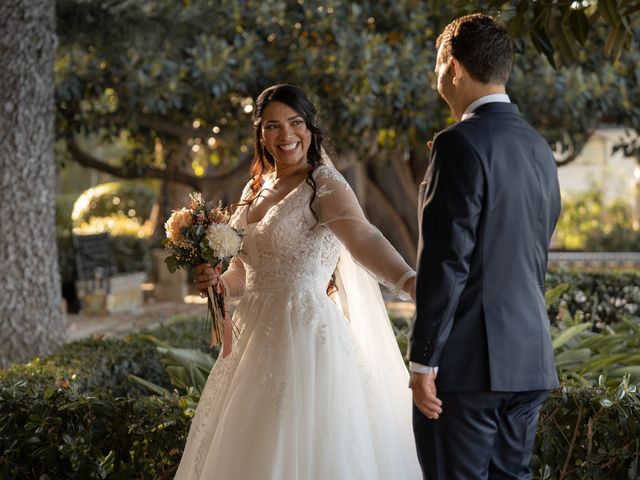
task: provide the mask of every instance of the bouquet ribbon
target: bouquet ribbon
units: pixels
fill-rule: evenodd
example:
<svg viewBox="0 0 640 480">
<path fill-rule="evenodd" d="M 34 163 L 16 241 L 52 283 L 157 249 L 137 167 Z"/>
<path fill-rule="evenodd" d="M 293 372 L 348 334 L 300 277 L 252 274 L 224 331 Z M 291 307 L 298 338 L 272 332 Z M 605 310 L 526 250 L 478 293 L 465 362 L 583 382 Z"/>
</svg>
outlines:
<svg viewBox="0 0 640 480">
<path fill-rule="evenodd" d="M 224 308 L 224 297 L 222 293 L 215 290 L 210 286 L 207 291 L 208 297 L 208 302 L 209 312 L 211 316 L 211 347 L 217 346 L 222 344 L 222 353 L 224 359 L 231 353 L 232 347 L 233 327 L 231 318 Z"/>
</svg>

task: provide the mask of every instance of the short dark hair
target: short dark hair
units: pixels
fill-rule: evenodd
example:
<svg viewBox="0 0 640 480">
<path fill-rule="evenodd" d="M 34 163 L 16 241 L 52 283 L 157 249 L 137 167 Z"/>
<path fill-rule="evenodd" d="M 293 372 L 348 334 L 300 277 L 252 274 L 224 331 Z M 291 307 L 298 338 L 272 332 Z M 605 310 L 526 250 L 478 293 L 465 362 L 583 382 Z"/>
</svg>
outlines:
<svg viewBox="0 0 640 480">
<path fill-rule="evenodd" d="M 488 84 L 506 84 L 511 70 L 513 59 L 513 43 L 505 28 L 498 24 L 492 17 L 478 13 L 463 16 L 448 24 L 436 40 L 436 49 L 442 47 L 442 54 L 441 61 L 448 62 L 452 56 L 457 59 L 466 69 L 474 80 Z"/>
</svg>

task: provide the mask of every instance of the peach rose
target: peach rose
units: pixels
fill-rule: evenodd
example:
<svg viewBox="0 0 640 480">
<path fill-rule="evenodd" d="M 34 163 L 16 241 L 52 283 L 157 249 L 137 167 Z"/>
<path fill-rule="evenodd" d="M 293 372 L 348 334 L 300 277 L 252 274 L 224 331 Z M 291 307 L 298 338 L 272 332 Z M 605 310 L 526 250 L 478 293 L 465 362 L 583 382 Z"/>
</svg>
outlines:
<svg viewBox="0 0 640 480">
<path fill-rule="evenodd" d="M 184 237 L 181 232 L 181 228 L 192 226 L 192 215 L 189 209 L 185 208 L 181 208 L 180 210 L 174 210 L 165 224 L 165 229 L 166 235 L 174 244 L 179 245 L 185 241 Z"/>
</svg>

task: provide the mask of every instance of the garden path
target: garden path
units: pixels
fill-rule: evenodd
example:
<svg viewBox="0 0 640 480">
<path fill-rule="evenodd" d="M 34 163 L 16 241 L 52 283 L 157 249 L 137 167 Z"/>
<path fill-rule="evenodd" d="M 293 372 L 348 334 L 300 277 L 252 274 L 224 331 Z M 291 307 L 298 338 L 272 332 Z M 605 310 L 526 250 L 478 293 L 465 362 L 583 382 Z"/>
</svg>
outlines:
<svg viewBox="0 0 640 480">
<path fill-rule="evenodd" d="M 204 315 L 206 311 L 206 301 L 195 295 L 188 295 L 183 302 L 159 302 L 149 301 L 136 310 L 116 314 L 102 315 L 66 314 L 67 336 L 69 341 L 92 336 L 121 336 L 132 332 L 155 327 L 167 322 L 176 315 Z M 400 317 L 411 318 L 415 309 L 414 304 L 410 302 L 396 301 L 386 301 L 387 308 L 391 315 Z"/>
</svg>

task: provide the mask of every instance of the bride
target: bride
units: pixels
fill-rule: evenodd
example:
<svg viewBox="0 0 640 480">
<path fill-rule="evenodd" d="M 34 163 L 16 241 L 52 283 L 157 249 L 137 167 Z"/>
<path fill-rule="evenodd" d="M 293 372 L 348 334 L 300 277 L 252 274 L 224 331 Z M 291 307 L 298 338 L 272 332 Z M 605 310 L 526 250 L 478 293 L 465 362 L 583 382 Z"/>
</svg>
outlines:
<svg viewBox="0 0 640 480">
<path fill-rule="evenodd" d="M 233 259 L 224 275 L 205 264 L 196 267 L 196 286 L 203 291 L 211 285 L 221 289 L 228 298 L 241 298 L 233 317 L 241 332 L 229 355 L 219 358 L 206 382 L 175 479 L 277 480 L 409 480 L 421 478 L 412 432 L 412 399 L 408 384 L 409 377 L 393 335 L 377 281 L 387 284 L 396 294 L 415 296 L 415 273 L 377 229 L 367 221 L 351 188 L 323 153 L 321 131 L 316 125 L 316 109 L 301 88 L 280 84 L 266 89 L 257 99 L 254 116 L 256 154 L 247 186 L 230 223 L 246 232 L 242 254 Z"/>
</svg>

